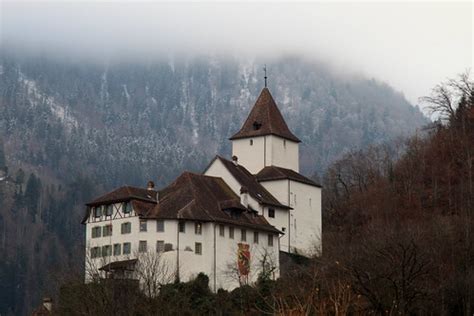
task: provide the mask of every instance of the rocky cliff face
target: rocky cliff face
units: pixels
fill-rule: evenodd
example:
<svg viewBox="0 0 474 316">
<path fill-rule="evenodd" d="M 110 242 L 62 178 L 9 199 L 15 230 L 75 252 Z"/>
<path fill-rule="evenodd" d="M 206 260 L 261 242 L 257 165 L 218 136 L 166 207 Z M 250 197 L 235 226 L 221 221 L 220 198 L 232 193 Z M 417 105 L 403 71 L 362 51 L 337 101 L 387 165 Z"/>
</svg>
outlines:
<svg viewBox="0 0 474 316">
<path fill-rule="evenodd" d="M 1 181 L 0 235 L 7 241 L 0 245 L 5 248 L 15 244 L 8 257 L 12 266 L 0 266 L 0 270 L 11 269 L 12 285 L 21 284 L 15 299 L 0 293 L 0 314 L 10 310 L 16 313 L 23 313 L 22 305 L 29 306 L 40 299 L 38 292 L 46 279 L 31 278 L 32 274 L 44 273 L 35 262 L 47 255 L 40 243 L 36 248 L 26 247 L 27 239 L 17 231 L 30 229 L 42 240 L 51 239 L 56 258 L 41 265 L 53 264 L 70 257 L 70 245 L 80 245 L 83 227 L 79 224 L 85 200 L 115 186 L 127 184 L 143 186 L 149 178 L 161 185 L 166 184 L 184 170 L 201 171 L 215 153 L 230 155 L 230 142 L 226 139 L 239 129 L 263 86 L 262 64 L 257 61 L 252 62 L 220 57 L 169 58 L 148 63 L 117 63 L 105 65 L 69 62 L 47 58 L 18 58 L 5 54 L 0 59 L 0 140 L 3 144 L 9 178 Z M 421 113 L 406 101 L 404 97 L 385 84 L 359 77 L 335 75 L 324 66 L 293 57 L 278 59 L 269 64 L 269 87 L 292 131 L 303 141 L 301 149 L 301 169 L 306 175 L 321 174 L 332 161 L 350 148 L 361 147 L 411 133 L 427 122 Z M 20 271 L 17 265 L 21 249 L 25 269 Z"/>
</svg>

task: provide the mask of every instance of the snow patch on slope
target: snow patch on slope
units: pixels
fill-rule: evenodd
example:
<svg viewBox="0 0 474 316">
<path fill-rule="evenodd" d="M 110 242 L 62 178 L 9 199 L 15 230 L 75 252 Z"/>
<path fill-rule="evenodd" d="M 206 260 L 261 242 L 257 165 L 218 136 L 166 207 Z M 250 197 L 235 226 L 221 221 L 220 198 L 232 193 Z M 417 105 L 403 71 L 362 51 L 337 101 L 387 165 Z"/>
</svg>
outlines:
<svg viewBox="0 0 474 316">
<path fill-rule="evenodd" d="M 66 105 L 62 104 L 55 98 L 44 93 L 39 89 L 37 84 L 35 80 L 32 80 L 26 77 L 25 74 L 20 71 L 19 74 L 19 81 L 26 87 L 28 99 L 31 105 L 36 107 L 41 104 L 47 105 L 51 111 L 51 113 L 61 121 L 66 127 L 69 130 L 78 126 L 78 122 L 72 115 Z"/>
</svg>

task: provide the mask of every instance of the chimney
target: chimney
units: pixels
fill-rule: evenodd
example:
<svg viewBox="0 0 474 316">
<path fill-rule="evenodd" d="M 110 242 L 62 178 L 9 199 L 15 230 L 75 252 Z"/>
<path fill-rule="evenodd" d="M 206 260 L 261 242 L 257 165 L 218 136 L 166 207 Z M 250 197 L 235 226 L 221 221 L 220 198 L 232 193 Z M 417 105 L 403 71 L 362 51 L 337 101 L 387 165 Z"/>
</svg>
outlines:
<svg viewBox="0 0 474 316">
<path fill-rule="evenodd" d="M 232 155 L 232 160 L 235 165 L 237 166 L 238 164 L 238 157 L 234 155 L 233 157 Z"/>
<path fill-rule="evenodd" d="M 240 190 L 241 202 L 245 207 L 248 207 L 248 191 L 247 187 L 243 186 L 242 186 Z"/>
<path fill-rule="evenodd" d="M 155 186 L 154 182 L 150 180 L 149 182 L 148 180 L 147 186 L 147 190 L 153 190 Z"/>
<path fill-rule="evenodd" d="M 43 305 L 50 313 L 52 310 L 52 299 L 50 297 L 46 297 L 44 298 L 43 299 Z"/>
</svg>

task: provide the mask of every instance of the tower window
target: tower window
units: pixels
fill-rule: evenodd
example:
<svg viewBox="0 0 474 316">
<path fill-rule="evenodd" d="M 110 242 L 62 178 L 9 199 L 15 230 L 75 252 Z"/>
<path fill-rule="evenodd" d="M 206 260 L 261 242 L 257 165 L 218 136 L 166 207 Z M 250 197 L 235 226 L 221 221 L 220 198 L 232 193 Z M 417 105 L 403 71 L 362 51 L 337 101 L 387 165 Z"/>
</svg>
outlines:
<svg viewBox="0 0 474 316">
<path fill-rule="evenodd" d="M 250 142 L 250 146 L 253 146 L 253 139 L 251 139 Z"/>
<path fill-rule="evenodd" d="M 202 223 L 196 222 L 195 225 L 195 234 L 201 235 L 202 233 Z"/>
<path fill-rule="evenodd" d="M 275 210 L 273 208 L 269 208 L 268 211 L 268 216 L 271 218 L 275 218 Z"/>
<path fill-rule="evenodd" d="M 178 224 L 178 228 L 180 233 L 185 233 L 185 223 L 184 221 L 180 221 Z"/>
<path fill-rule="evenodd" d="M 285 149 L 286 147 L 286 140 L 283 140 L 283 145 Z"/>
</svg>

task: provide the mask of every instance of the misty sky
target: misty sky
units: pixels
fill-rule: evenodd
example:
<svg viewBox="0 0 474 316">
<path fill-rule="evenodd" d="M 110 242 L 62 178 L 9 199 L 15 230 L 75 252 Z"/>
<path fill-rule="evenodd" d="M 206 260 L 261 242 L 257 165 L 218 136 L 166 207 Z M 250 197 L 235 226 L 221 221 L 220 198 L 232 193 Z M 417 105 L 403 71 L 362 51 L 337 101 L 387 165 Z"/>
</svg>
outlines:
<svg viewBox="0 0 474 316">
<path fill-rule="evenodd" d="M 449 77 L 453 77 L 471 67 L 473 62 L 473 5 L 470 1 L 461 3 L 441 2 L 400 3 L 376 2 L 363 3 L 355 2 L 284 3 L 280 2 L 240 3 L 186 3 L 118 2 L 108 1 L 99 3 L 72 1 L 48 2 L 0 1 L 1 19 L 1 45 L 18 47 L 29 52 L 60 53 L 68 56 L 93 58 L 100 61 L 106 58 L 129 58 L 143 60 L 149 58 L 177 53 L 203 54 L 226 53 L 247 58 L 268 56 L 269 59 L 284 54 L 299 54 L 330 64 L 341 74 L 358 73 L 387 82 L 397 90 L 402 91 L 412 103 L 417 104 L 420 96 L 427 95 L 433 86 Z"/>
</svg>

